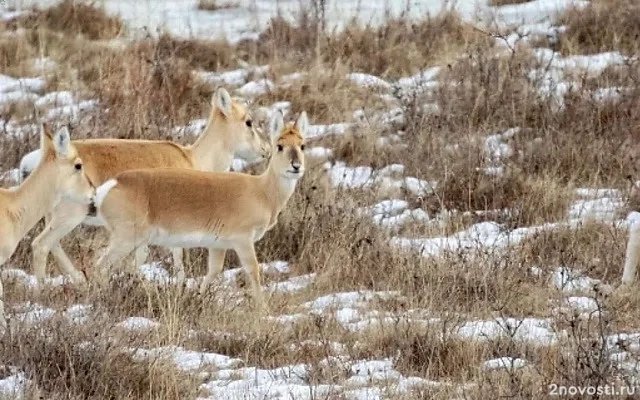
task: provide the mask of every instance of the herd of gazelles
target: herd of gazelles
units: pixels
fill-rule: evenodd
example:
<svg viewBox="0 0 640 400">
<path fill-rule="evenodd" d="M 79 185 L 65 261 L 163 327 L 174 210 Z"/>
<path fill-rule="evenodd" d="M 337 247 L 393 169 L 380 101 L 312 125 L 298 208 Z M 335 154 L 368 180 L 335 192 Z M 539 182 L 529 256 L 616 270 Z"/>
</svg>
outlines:
<svg viewBox="0 0 640 400">
<path fill-rule="evenodd" d="M 105 226 L 109 232 L 109 244 L 93 270 L 88 270 L 88 280 L 98 282 L 108 277 L 111 267 L 134 252 L 137 267 L 147 259 L 149 244 L 171 247 L 178 278 L 184 278 L 182 248 L 204 247 L 208 249 L 208 270 L 199 290 L 203 294 L 217 274 L 221 272 L 226 250 L 233 249 L 250 277 L 253 298 L 259 309 L 265 309 L 260 280 L 260 272 L 254 246 L 276 223 L 279 214 L 286 205 L 305 169 L 304 140 L 308 127 L 307 112 L 301 112 L 294 124 L 285 124 L 282 113 L 274 112 L 269 121 L 269 138 L 260 134 L 246 105 L 221 88 L 213 95 L 212 108 L 205 130 L 192 146 L 184 146 L 168 141 L 109 139 L 71 140 L 67 127 L 54 132 L 46 125 L 42 124 L 37 165 L 16 188 L 0 189 L 0 267 L 10 258 L 22 238 L 44 217 L 46 223 L 44 229 L 33 241 L 33 272 L 38 279 L 45 278 L 47 257 L 50 251 L 62 270 L 75 283 L 86 283 L 87 277 L 75 267 L 60 245 L 60 240 L 80 224 Z M 269 160 L 266 170 L 258 175 L 228 172 L 235 157 L 248 161 Z M 0 328 L 6 328 L 2 283 L 0 279 Z"/>
<path fill-rule="evenodd" d="M 282 113 L 276 112 L 269 121 L 269 138 L 264 138 L 253 125 L 249 108 L 222 88 L 213 95 L 212 108 L 204 133 L 189 147 L 168 141 L 101 139 L 71 141 L 69 131 L 63 128 L 54 133 L 43 123 L 37 165 L 15 189 L 0 189 L 0 267 L 12 255 L 21 239 L 45 216 L 46 227 L 33 241 L 33 272 L 38 279 L 45 278 L 47 257 L 50 251 L 63 271 L 75 283 L 86 283 L 86 276 L 76 268 L 60 245 L 60 240 L 80 224 L 105 226 L 110 234 L 109 245 L 91 272 L 96 281 L 107 278 L 112 266 L 134 252 L 136 267 L 147 260 L 149 244 L 171 247 L 178 280 L 184 278 L 183 248 L 203 247 L 208 249 L 208 271 L 200 286 L 200 293 L 204 293 L 217 274 L 221 272 L 226 251 L 233 248 L 250 278 L 254 300 L 259 309 L 265 307 L 254 243 L 276 224 L 278 216 L 287 203 L 304 171 L 304 139 L 308 126 L 307 114 L 303 111 L 293 124 L 285 125 Z M 622 280 L 623 286 L 633 283 L 640 255 L 640 223 L 631 227 Z M 260 175 L 228 172 L 235 156 L 247 161 L 270 160 L 267 169 Z M 2 283 L 0 279 L 0 329 L 6 326 Z"/>
</svg>

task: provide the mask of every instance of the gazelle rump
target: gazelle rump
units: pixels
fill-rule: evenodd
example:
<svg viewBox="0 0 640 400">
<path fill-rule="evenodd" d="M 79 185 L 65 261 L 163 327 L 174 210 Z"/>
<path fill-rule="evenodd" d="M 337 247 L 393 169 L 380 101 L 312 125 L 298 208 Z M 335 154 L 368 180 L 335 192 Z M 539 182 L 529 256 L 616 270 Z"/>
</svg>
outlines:
<svg viewBox="0 0 640 400">
<path fill-rule="evenodd" d="M 282 114 L 276 112 L 270 123 L 274 151 L 267 169 L 260 175 L 228 172 L 224 173 L 177 169 L 149 169 L 128 171 L 120 174 L 100 187 L 97 196 L 98 214 L 110 232 L 110 242 L 106 251 L 96 265 L 98 273 L 107 274 L 112 265 L 140 246 L 155 245 L 189 247 L 204 247 L 209 248 L 208 271 L 199 289 L 203 294 L 213 279 L 222 269 L 226 249 L 235 250 L 243 266 L 250 276 L 254 298 L 259 305 L 263 304 L 258 261 L 255 252 L 254 243 L 276 224 L 278 216 L 287 203 L 304 171 L 304 138 L 308 125 L 307 115 L 304 111 L 293 125 L 284 126 Z"/>
<path fill-rule="evenodd" d="M 0 266 L 9 259 L 15 250 L 19 242 L 34 225 L 60 201 L 76 205 L 86 214 L 94 207 L 96 190 L 86 175 L 81 157 L 70 140 L 69 131 L 65 128 L 58 130 L 54 135 L 48 126 L 42 125 L 40 134 L 41 140 L 40 149 L 42 156 L 38 165 L 25 181 L 14 190 L 0 189 Z M 0 280 L 0 327 L 4 327 L 6 323 L 4 314 L 3 291 L 2 283 Z"/>
<path fill-rule="evenodd" d="M 260 158 L 266 159 L 270 158 L 271 148 L 269 141 L 261 137 L 253 126 L 250 113 L 244 105 L 232 98 L 225 89 L 219 88 L 212 98 L 212 108 L 205 131 L 190 147 L 167 141 L 108 139 L 95 139 L 74 141 L 75 148 L 84 161 L 88 177 L 97 187 L 120 172 L 133 169 L 166 167 L 195 169 L 207 171 L 223 171 L 229 169 L 235 156 L 252 162 Z M 52 252 L 62 271 L 71 277 L 74 282 L 84 282 L 85 277 L 73 264 L 60 245 L 60 240 L 81 223 L 97 226 L 103 225 L 99 219 L 87 217 L 83 208 L 65 201 L 57 206 L 50 215 L 46 217 L 47 223 L 43 231 L 32 243 L 33 253 L 33 271 L 38 278 L 44 277 L 48 253 Z M 173 248 L 172 252 L 178 277 L 184 278 L 184 269 L 182 261 L 183 251 L 179 248 Z M 148 254 L 148 250 L 145 246 L 136 253 L 136 263 L 142 263 Z"/>
</svg>

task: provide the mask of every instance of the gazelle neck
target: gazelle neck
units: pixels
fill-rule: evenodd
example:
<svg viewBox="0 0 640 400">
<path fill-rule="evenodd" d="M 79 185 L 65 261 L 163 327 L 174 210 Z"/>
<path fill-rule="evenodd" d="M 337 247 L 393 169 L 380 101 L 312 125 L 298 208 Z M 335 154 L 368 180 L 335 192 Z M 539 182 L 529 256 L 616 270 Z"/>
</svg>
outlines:
<svg viewBox="0 0 640 400">
<path fill-rule="evenodd" d="M 54 207 L 57 200 L 57 178 L 56 167 L 53 161 L 42 160 L 41 162 L 19 187 L 14 192 L 20 217 L 18 225 L 19 234 L 22 236 L 27 232 L 50 210 Z"/>
<path fill-rule="evenodd" d="M 213 110 L 210 115 L 205 130 L 190 148 L 192 153 L 194 164 L 197 169 L 208 171 L 223 171 L 228 169 L 232 164 L 234 157 L 234 153 L 226 122 L 220 114 L 219 110 Z"/>
<path fill-rule="evenodd" d="M 298 179 L 292 179 L 283 176 L 280 171 L 276 171 L 271 162 L 267 168 L 259 178 L 265 192 L 270 201 L 271 205 L 276 213 L 278 213 L 283 209 L 294 192 Z"/>
</svg>

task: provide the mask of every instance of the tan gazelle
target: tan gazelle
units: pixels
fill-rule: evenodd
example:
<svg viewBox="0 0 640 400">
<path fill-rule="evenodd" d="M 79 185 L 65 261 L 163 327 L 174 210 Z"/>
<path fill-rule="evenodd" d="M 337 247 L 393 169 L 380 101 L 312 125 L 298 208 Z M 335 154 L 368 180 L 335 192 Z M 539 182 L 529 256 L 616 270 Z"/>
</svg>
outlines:
<svg viewBox="0 0 640 400">
<path fill-rule="evenodd" d="M 30 175 L 21 185 L 14 189 L 0 189 L 0 266 L 9 259 L 15 250 L 19 242 L 25 235 L 46 213 L 51 212 L 55 205 L 61 202 L 75 205 L 86 214 L 95 207 L 95 188 L 85 174 L 83 163 L 70 139 L 69 132 L 65 127 L 53 134 L 47 125 L 42 125 L 41 130 L 41 143 L 40 148 L 42 156 L 38 165 Z M 5 327 L 5 322 L 2 284 L 0 280 L 0 326 Z"/>
<path fill-rule="evenodd" d="M 285 127 L 281 113 L 276 112 L 269 123 L 274 149 L 273 154 L 266 171 L 259 175 L 229 172 L 224 173 L 161 168 L 128 171 L 118 175 L 98 188 L 96 200 L 99 217 L 103 219 L 110 234 L 110 242 L 106 251 L 97 264 L 97 271 L 103 275 L 108 274 L 111 266 L 140 246 L 155 245 L 183 247 L 205 247 L 209 249 L 208 271 L 200 287 L 201 294 L 205 292 L 215 275 L 222 271 L 225 249 L 235 250 L 244 268 L 250 275 L 254 297 L 258 305 L 264 305 L 260 281 L 259 267 L 253 244 L 276 224 L 278 216 L 287 203 L 304 171 L 304 138 L 308 125 L 307 115 L 304 111 L 294 124 Z"/>
<path fill-rule="evenodd" d="M 266 160 L 270 157 L 271 147 L 269 140 L 262 137 L 253 126 L 250 113 L 246 106 L 236 99 L 232 99 L 225 89 L 219 88 L 212 98 L 212 108 L 205 131 L 191 146 L 184 146 L 168 141 L 109 139 L 78 140 L 73 143 L 84 162 L 87 175 L 93 184 L 98 186 L 121 172 L 134 169 L 163 167 L 196 169 L 206 171 L 220 171 L 229 170 L 235 156 L 248 161 L 256 161 L 261 157 Z M 47 223 L 44 229 L 32 243 L 33 253 L 33 269 L 36 277 L 43 278 L 46 273 L 45 269 L 48 253 L 52 252 L 62 271 L 71 277 L 74 282 L 85 282 L 85 275 L 77 270 L 60 245 L 60 240 L 81 223 L 100 227 L 101 221 L 94 217 L 88 217 L 83 207 L 66 202 L 57 206 L 53 212 L 46 218 Z M 178 278 L 184 278 L 183 255 L 182 249 L 173 247 L 172 252 Z M 136 264 L 143 263 L 149 253 L 147 247 L 141 247 L 136 254 Z"/>
</svg>

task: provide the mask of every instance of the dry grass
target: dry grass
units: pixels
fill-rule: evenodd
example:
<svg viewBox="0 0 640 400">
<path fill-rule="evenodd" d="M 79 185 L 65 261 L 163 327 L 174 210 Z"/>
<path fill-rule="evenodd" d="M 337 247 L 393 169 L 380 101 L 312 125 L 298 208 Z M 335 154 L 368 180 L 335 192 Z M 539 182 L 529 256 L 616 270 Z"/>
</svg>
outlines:
<svg viewBox="0 0 640 400">
<path fill-rule="evenodd" d="M 519 4 L 526 3 L 531 1 L 533 0 L 490 0 L 488 5 L 495 6 L 500 6 L 514 4 Z"/>
<path fill-rule="evenodd" d="M 464 398 L 548 398 L 545 389 L 550 382 L 576 384 L 609 382 L 618 371 L 597 345 L 604 335 L 638 328 L 634 317 L 640 298 L 633 293 L 601 299 L 604 317 L 586 321 L 552 312 L 565 298 L 549 281 L 557 267 L 578 268 L 591 277 L 614 285 L 619 279 L 627 232 L 604 223 L 590 222 L 579 228 L 547 230 L 505 249 L 453 250 L 436 257 L 422 257 L 417 251 L 394 248 L 386 231 L 354 210 L 393 197 L 370 189 L 338 190 L 331 188 L 321 162 L 312 161 L 276 226 L 256 246 L 259 261 L 289 260 L 292 271 L 284 276 L 264 276 L 267 284 L 300 274 L 317 273 L 314 283 L 298 293 L 273 294 L 269 302 L 274 315 L 304 312 L 300 304 L 330 293 L 365 289 L 401 291 L 403 298 L 374 302 L 369 306 L 393 316 L 394 323 L 381 323 L 363 331 L 351 331 L 329 313 L 284 324 L 271 320 L 258 320 L 244 300 L 237 305 L 230 290 L 247 288 L 216 285 L 203 297 L 184 287 L 158 287 L 129 272 L 113 278 L 108 287 L 90 292 L 67 285 L 33 292 L 14 282 L 6 282 L 6 303 L 11 310 L 28 300 L 60 311 L 74 304 L 93 304 L 92 321 L 73 327 L 60 315 L 32 330 L 24 323 L 0 341 L 3 362 L 21 368 L 47 398 L 194 398 L 200 382 L 166 362 L 136 362 L 120 348 L 176 345 L 238 357 L 249 366 L 271 368 L 300 363 L 310 364 L 309 384 L 331 383 L 341 385 L 354 374 L 344 362 L 333 358 L 332 342 L 342 343 L 351 360 L 392 358 L 398 372 L 448 383 L 395 396 L 400 399 L 458 397 L 465 382 Z M 47 56 L 58 64 L 48 77 L 45 91 L 74 90 L 84 98 L 98 98 L 101 107 L 74 124 L 73 136 L 192 140 L 173 137 L 173 128 L 205 115 L 214 88 L 196 78 L 192 70 L 221 71 L 236 69 L 244 63 L 271 66 L 267 74 L 277 88 L 255 99 L 255 106 L 290 100 L 292 118 L 305 109 L 314 123 L 353 122 L 353 111 L 363 110 L 368 116 L 391 107 L 383 90 L 362 88 L 345 77 L 350 72 L 372 73 L 391 81 L 435 65 L 442 66 L 436 89 L 397 97 L 405 119 L 393 126 L 362 123 L 342 136 L 314 139 L 308 144 L 334 148 L 330 161 L 345 161 L 347 165 L 380 168 L 392 163 L 403 163 L 406 175 L 437 183 L 434 193 L 419 197 L 406 191 L 392 194 L 433 217 L 456 210 L 450 219 L 413 222 L 398 229 L 405 236 L 447 236 L 484 220 L 498 223 L 503 231 L 565 220 L 577 186 L 628 187 L 628 175 L 635 176 L 634 155 L 638 152 L 637 64 L 610 68 L 599 76 L 583 80 L 582 89 L 568 92 L 561 109 L 539 91 L 541 82 L 530 79 L 529 70 L 542 67 L 525 45 L 506 55 L 492 46 L 492 40 L 449 13 L 415 22 L 392 20 L 380 28 L 352 24 L 344 33 L 321 33 L 322 19 L 312 13 L 304 13 L 296 25 L 275 17 L 257 42 L 245 41 L 235 45 L 222 41 L 180 40 L 167 34 L 116 44 L 103 41 L 123 35 L 123 25 L 98 9 L 66 2 L 0 28 L 0 68 L 14 76 L 32 76 L 34 57 Z M 609 11 L 598 0 L 584 10 L 565 13 L 560 22 L 569 26 L 560 43 L 565 54 L 608 50 L 635 51 L 633 14 L 623 10 L 632 3 L 618 0 Z M 502 317 L 552 318 L 554 328 L 567 329 L 568 337 L 558 346 L 535 346 L 508 338 L 466 341 L 450 333 L 469 319 Z M 102 229 L 79 228 L 62 243 L 80 267 L 89 268 L 106 239 Z M 37 137 L 18 138 L 0 134 L 2 171 L 17 166 L 20 157 L 37 146 Z M 498 162 L 502 172 L 486 173 L 496 166 L 485 151 L 486 137 L 521 128 L 504 142 L 513 150 Z M 123 334 L 112 326 L 130 316 L 147 317 L 161 324 L 149 334 Z M 520 370 L 487 371 L 480 366 L 485 360 L 506 356 L 525 358 L 531 367 Z M 33 104 L 2 109 L 1 118 L 33 122 Z M 611 86 L 632 87 L 617 98 L 601 102 L 589 98 L 590 91 Z M 14 266 L 30 266 L 30 242 L 40 225 L 21 244 L 9 263 Z M 191 251 L 187 261 L 188 276 L 205 274 L 205 252 Z M 427 326 L 409 317 L 411 310 L 424 310 L 438 321 Z M 398 133 L 405 146 L 380 145 L 379 139 Z M 286 87 L 282 77 L 302 70 L 308 73 Z M 612 28 L 622 18 L 625 28 L 619 37 Z M 238 266 L 236 255 L 228 255 L 225 267 Z M 438 112 L 429 112 L 424 104 L 437 106 Z M 93 352 L 78 351 L 91 342 Z M 153 257 L 167 256 L 161 248 Z"/>
<path fill-rule="evenodd" d="M 566 31 L 560 35 L 559 50 L 566 54 L 589 54 L 616 50 L 628 55 L 638 54 L 638 38 L 640 34 L 640 6 L 635 0 L 592 0 L 583 8 L 577 7 L 567 11 L 559 18 L 558 23 L 567 26 Z"/>
<path fill-rule="evenodd" d="M 272 19 L 269 26 L 258 41 L 257 53 L 259 57 L 269 57 L 278 60 L 289 59 L 298 60 L 307 64 L 321 62 L 331 65 L 342 64 L 354 72 L 365 72 L 385 78 L 396 78 L 412 74 L 437 60 L 442 61 L 452 58 L 461 50 L 476 47 L 487 48 L 491 43 L 490 39 L 462 22 L 455 13 L 446 13 L 414 23 L 403 19 L 391 20 L 381 28 L 362 26 L 355 22 L 342 33 L 332 36 L 318 34 L 317 20 L 307 14 L 300 22 L 298 26 L 293 26 L 281 17 Z"/>
<path fill-rule="evenodd" d="M 18 24 L 30 28 L 44 28 L 67 35 L 81 35 L 90 40 L 97 40 L 112 39 L 121 35 L 124 33 L 124 24 L 119 18 L 108 16 L 105 11 L 95 6 L 71 0 L 64 0 L 54 6 L 43 10 L 35 8 L 32 13 L 23 18 L 18 18 Z"/>
<path fill-rule="evenodd" d="M 234 8 L 238 7 L 238 4 L 233 2 L 214 0 L 199 0 L 197 7 L 198 9 L 208 11 L 215 11 L 227 9 Z"/>
<path fill-rule="evenodd" d="M 54 320 L 44 324 L 37 329 L 16 330 L 14 338 L 4 337 L 0 343 L 2 349 L 4 362 L 20 368 L 39 390 L 49 398 L 119 399 L 124 398 L 156 398 L 179 399 L 195 395 L 197 384 L 193 379 L 179 372 L 165 362 L 144 362 L 134 361 L 126 351 L 116 344 L 108 344 L 99 325 L 79 328 L 61 320 Z"/>
</svg>

